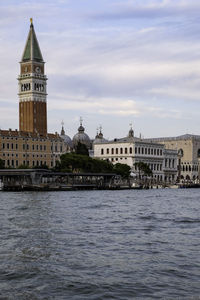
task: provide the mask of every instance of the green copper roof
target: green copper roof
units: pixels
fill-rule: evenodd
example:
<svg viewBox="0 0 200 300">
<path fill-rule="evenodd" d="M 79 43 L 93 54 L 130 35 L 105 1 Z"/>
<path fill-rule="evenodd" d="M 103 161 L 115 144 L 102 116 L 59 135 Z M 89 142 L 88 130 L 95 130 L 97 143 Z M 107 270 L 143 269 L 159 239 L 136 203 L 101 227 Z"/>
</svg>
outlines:
<svg viewBox="0 0 200 300">
<path fill-rule="evenodd" d="M 39 46 L 34 29 L 33 25 L 31 22 L 30 29 L 26 43 L 22 58 L 23 63 L 24 62 L 32 60 L 32 61 L 36 61 L 43 62 L 43 59 Z"/>
</svg>

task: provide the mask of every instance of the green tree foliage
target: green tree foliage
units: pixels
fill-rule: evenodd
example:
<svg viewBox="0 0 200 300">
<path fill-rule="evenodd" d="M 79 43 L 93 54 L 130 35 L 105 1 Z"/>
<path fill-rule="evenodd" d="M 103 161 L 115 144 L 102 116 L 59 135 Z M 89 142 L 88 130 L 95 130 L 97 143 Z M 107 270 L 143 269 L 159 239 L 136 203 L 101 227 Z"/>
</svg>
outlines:
<svg viewBox="0 0 200 300">
<path fill-rule="evenodd" d="M 68 172 L 73 172 L 98 173 L 112 173 L 113 171 L 113 165 L 109 162 L 97 159 L 94 159 L 85 155 L 82 155 L 74 153 L 68 153 L 61 155 L 60 160 L 61 158 L 60 162 L 57 162 L 55 170 L 57 171 Z"/>
<path fill-rule="evenodd" d="M 135 163 L 136 170 L 137 168 L 139 171 L 139 176 L 142 175 L 146 176 L 150 176 L 152 175 L 152 171 L 146 163 L 142 162 L 139 162 Z"/>
<path fill-rule="evenodd" d="M 0 169 L 4 169 L 5 168 L 5 164 L 4 160 L 0 159 Z"/>
<path fill-rule="evenodd" d="M 45 164 L 41 164 L 43 165 L 37 166 L 32 167 L 32 169 L 47 169 L 48 171 L 49 167 Z"/>
<path fill-rule="evenodd" d="M 130 175 L 131 167 L 125 164 L 123 164 L 118 163 L 114 165 L 113 169 L 114 173 L 115 173 L 122 176 L 124 178 L 128 178 Z"/>
<path fill-rule="evenodd" d="M 79 142 L 78 141 L 77 147 L 76 145 L 75 152 L 77 154 L 90 156 L 89 155 L 88 149 L 86 145 Z"/>
<path fill-rule="evenodd" d="M 19 165 L 17 169 L 30 169 L 30 167 L 24 164 L 20 164 L 22 165 Z"/>
</svg>

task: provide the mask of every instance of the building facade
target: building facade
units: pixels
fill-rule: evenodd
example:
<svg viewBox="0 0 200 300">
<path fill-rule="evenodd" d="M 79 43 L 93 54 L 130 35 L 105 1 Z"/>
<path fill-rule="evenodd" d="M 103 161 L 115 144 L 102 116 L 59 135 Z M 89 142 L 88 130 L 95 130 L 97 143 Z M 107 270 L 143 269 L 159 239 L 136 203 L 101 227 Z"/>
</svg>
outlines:
<svg viewBox="0 0 200 300">
<path fill-rule="evenodd" d="M 179 179 L 183 181 L 185 180 L 190 181 L 190 180 L 195 181 L 199 181 L 200 177 L 200 136 L 198 135 L 185 134 L 177 137 L 155 138 L 153 138 L 147 141 L 149 141 L 156 142 L 162 144 L 164 144 L 166 149 L 173 149 L 177 151 L 178 153 L 178 171 Z"/>
<path fill-rule="evenodd" d="M 152 171 L 153 177 L 156 181 L 163 181 L 172 182 L 176 181 L 178 173 L 177 172 L 177 165 L 178 159 L 176 150 L 169 149 L 165 149 L 165 145 L 154 142 L 148 142 L 140 138 L 134 137 L 133 130 L 131 129 L 127 137 L 103 142 L 95 141 L 93 145 L 94 151 L 94 157 L 97 158 L 110 161 L 114 164 L 118 163 L 130 165 L 132 171 L 138 175 L 139 171 L 135 165 L 136 163 L 141 162 L 147 164 Z"/>
</svg>

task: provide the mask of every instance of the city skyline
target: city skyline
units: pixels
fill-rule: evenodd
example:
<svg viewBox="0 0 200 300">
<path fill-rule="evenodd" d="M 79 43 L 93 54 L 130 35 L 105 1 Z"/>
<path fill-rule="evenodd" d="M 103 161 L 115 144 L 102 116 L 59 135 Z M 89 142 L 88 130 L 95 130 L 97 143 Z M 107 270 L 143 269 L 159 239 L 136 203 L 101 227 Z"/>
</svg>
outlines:
<svg viewBox="0 0 200 300">
<path fill-rule="evenodd" d="M 48 95 L 47 99 L 48 117 L 48 132 L 60 132 L 62 119 L 64 121 L 66 133 L 71 136 L 75 134 L 79 125 L 80 116 L 83 116 L 83 125 L 91 138 L 95 136 L 97 126 L 102 125 L 104 135 L 107 139 L 127 135 L 131 122 L 137 135 L 141 134 L 145 137 L 174 136 L 186 133 L 200 134 L 198 113 L 200 106 L 199 84 L 200 80 L 200 44 L 198 40 L 198 12 L 200 5 L 197 1 L 175 1 L 113 1 L 62 1 L 42 0 L 39 4 L 34 1 L 20 1 L 8 0 L 0 4 L 0 35 L 1 47 L 0 51 L 1 77 L 0 94 L 1 116 L 0 129 L 18 128 L 18 84 L 16 78 L 19 74 L 19 63 L 21 59 L 29 29 L 29 20 L 32 16 L 35 29 L 44 59 L 46 63 L 46 73 L 48 77 Z"/>
</svg>

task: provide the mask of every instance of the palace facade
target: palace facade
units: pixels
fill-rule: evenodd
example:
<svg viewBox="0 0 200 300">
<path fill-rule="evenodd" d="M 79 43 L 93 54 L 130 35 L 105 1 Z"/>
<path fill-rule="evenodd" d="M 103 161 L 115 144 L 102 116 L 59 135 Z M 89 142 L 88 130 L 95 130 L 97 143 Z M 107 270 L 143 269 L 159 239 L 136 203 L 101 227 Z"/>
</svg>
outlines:
<svg viewBox="0 0 200 300">
<path fill-rule="evenodd" d="M 152 138 L 145 141 L 147 141 L 158 142 L 156 143 L 164 144 L 166 149 L 173 149 L 177 151 L 178 153 L 178 173 L 180 180 L 190 180 L 195 181 L 200 179 L 200 135 L 185 134 L 180 136 L 174 137 L 156 138 Z"/>
</svg>

